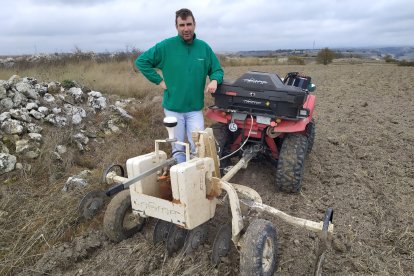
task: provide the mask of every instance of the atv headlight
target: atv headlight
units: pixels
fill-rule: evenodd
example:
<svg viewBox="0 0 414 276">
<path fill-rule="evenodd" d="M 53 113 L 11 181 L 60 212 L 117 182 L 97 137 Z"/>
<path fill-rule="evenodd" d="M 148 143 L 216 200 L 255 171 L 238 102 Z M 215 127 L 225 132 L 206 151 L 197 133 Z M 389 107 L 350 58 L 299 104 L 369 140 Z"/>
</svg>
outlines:
<svg viewBox="0 0 414 276">
<path fill-rule="evenodd" d="M 307 88 L 309 92 L 314 92 L 316 89 L 316 85 L 312 83 L 310 83 Z"/>
<path fill-rule="evenodd" d="M 301 109 L 299 112 L 299 116 L 302 117 L 308 117 L 309 115 L 309 109 Z"/>
</svg>

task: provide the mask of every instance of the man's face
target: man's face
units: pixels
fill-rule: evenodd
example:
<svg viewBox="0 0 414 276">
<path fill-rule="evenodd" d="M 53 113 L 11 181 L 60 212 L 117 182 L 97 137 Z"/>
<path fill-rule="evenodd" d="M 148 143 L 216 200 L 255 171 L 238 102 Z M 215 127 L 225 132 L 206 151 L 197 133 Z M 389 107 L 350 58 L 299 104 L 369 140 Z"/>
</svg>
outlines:
<svg viewBox="0 0 414 276">
<path fill-rule="evenodd" d="M 185 19 L 180 18 L 182 17 L 178 17 L 177 20 L 176 26 L 178 33 L 178 35 L 182 37 L 184 41 L 189 42 L 191 42 L 193 38 L 195 27 L 195 23 L 192 17 L 190 16 L 189 16 Z"/>
</svg>

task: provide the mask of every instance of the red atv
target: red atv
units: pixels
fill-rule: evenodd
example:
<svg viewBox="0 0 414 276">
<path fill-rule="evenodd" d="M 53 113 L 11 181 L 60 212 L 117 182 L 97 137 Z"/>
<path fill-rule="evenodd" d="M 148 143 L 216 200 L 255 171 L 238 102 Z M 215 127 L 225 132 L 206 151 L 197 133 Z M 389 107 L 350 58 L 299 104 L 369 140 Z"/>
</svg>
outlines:
<svg viewBox="0 0 414 276">
<path fill-rule="evenodd" d="M 281 191 L 290 192 L 300 192 L 306 155 L 311 152 L 315 137 L 315 123 L 313 119 L 313 114 L 315 102 L 315 96 L 310 94 L 315 88 L 310 77 L 301 75 L 296 72 L 288 73 L 283 80 L 276 74 L 253 71 L 246 73 L 233 82 L 224 81 L 213 95 L 215 104 L 209 107 L 206 116 L 218 123 L 212 125 L 217 144 L 221 167 L 224 172 L 230 165 L 230 157 L 238 156 L 242 157 L 247 151 L 255 153 L 256 158 L 264 157 L 276 165 L 276 185 Z"/>
</svg>

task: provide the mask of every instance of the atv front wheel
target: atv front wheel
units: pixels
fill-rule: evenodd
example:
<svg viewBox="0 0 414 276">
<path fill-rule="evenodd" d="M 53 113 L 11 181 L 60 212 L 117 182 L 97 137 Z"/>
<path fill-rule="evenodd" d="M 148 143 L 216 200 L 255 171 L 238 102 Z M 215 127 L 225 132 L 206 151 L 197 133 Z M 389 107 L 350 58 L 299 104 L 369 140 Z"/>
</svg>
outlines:
<svg viewBox="0 0 414 276">
<path fill-rule="evenodd" d="M 104 218 L 104 230 L 109 239 L 115 242 L 119 242 L 132 236 L 141 230 L 144 224 L 144 218 L 142 218 L 138 215 L 134 215 L 132 211 L 130 193 L 129 188 L 115 195 L 108 205 Z"/>
<path fill-rule="evenodd" d="M 308 154 L 310 154 L 312 150 L 314 142 L 316 132 L 315 127 L 315 122 L 313 118 L 307 125 L 305 129 L 306 134 L 308 141 L 307 155 Z"/>
<path fill-rule="evenodd" d="M 240 252 L 240 275 L 273 275 L 278 266 L 277 257 L 277 235 L 276 230 L 269 221 L 261 219 L 256 219 L 251 222 L 246 231 L 243 238 L 244 240 Z"/>
<path fill-rule="evenodd" d="M 304 167 L 306 154 L 308 146 L 308 138 L 304 135 L 296 133 L 291 133 L 286 135 L 283 141 L 281 149 L 277 166 L 276 175 L 276 185 L 279 190 L 286 192 L 295 193 L 300 191 L 302 178 L 303 178 Z"/>
</svg>

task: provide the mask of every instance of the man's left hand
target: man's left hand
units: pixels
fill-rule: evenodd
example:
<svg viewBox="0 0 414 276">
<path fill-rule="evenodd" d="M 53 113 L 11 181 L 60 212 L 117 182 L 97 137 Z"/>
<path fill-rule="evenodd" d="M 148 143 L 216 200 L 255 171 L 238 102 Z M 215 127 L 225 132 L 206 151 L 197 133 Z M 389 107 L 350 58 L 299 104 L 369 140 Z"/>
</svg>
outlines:
<svg viewBox="0 0 414 276">
<path fill-rule="evenodd" d="M 211 80 L 211 82 L 207 85 L 206 90 L 205 92 L 214 93 L 217 89 L 217 81 L 215 80 Z"/>
</svg>

